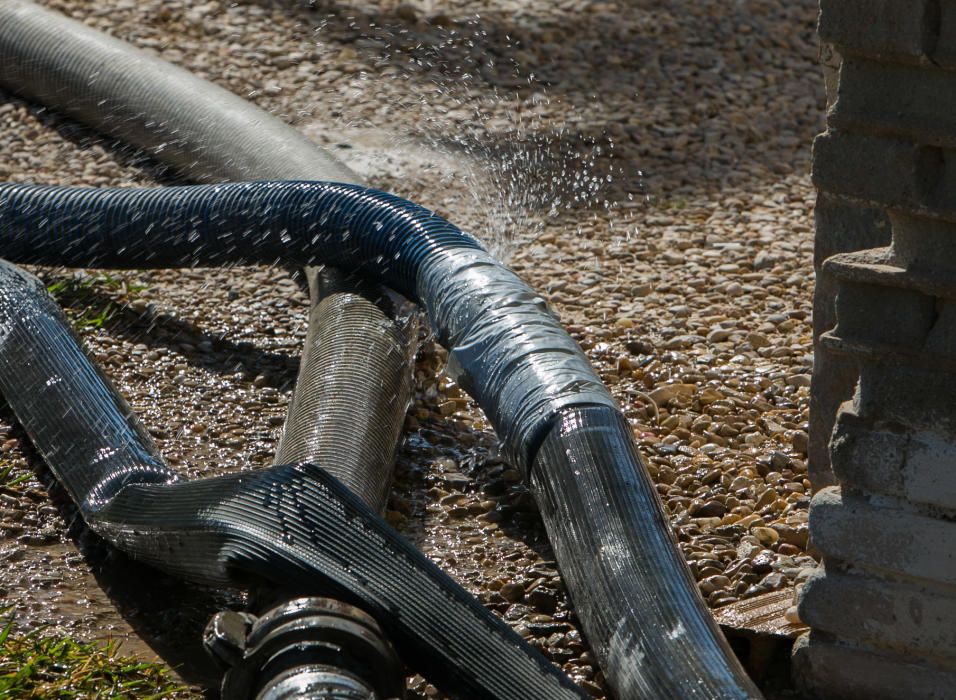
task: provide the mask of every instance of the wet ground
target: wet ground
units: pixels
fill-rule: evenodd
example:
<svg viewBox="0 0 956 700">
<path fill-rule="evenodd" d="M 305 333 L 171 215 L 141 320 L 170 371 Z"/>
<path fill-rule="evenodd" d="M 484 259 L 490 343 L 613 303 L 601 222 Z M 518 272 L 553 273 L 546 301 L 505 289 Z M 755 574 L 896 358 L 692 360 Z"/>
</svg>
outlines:
<svg viewBox="0 0 956 700">
<path fill-rule="evenodd" d="M 509 2 L 505 0 L 407 3 L 271 2 L 210 3 L 55 0 L 47 4 L 197 72 L 290 121 L 379 186 L 414 199 L 487 239 L 550 303 L 593 360 L 628 416 L 702 593 L 714 608 L 796 584 L 814 562 L 807 552 L 806 427 L 811 357 L 812 214 L 808 147 L 823 121 L 823 82 L 816 60 L 814 1 Z M 293 384 L 306 322 L 306 298 L 286 270 L 260 269 L 136 272 L 37 270 L 54 288 L 92 352 L 136 410 L 171 465 L 192 476 L 270 465 Z M 496 441 L 481 413 L 442 372 L 443 351 L 426 339 L 416 367 L 417 386 L 387 517 L 441 565 L 599 698 L 603 680 L 581 638 L 533 502 L 496 449 Z M 25 628 L 43 624 L 80 637 L 120 637 L 129 653 L 162 657 L 192 681 L 209 682 L 195 634 L 213 609 L 242 601 L 235 593 L 197 593 L 130 562 L 86 533 L 35 457 L 8 409 L 0 410 L 0 468 L 10 467 L 0 492 L 0 590 Z M 171 184 L 175 175 L 56 115 L 0 91 L 0 179 L 97 187 Z M 434 696 L 434 689 L 414 680 L 415 691 Z"/>
</svg>

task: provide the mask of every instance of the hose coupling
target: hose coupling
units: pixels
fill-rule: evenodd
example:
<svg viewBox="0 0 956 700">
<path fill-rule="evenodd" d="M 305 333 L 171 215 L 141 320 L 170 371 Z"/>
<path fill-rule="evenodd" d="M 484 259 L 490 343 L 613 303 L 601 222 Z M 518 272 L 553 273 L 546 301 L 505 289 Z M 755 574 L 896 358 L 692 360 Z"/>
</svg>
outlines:
<svg viewBox="0 0 956 700">
<path fill-rule="evenodd" d="M 208 652 L 226 672 L 222 684 L 222 697 L 226 700 L 400 700 L 404 698 L 405 680 L 402 664 L 373 618 L 358 608 L 333 599 L 316 597 L 300 597 L 280 603 L 259 616 L 244 612 L 222 611 L 213 616 L 204 631 L 204 644 Z"/>
</svg>

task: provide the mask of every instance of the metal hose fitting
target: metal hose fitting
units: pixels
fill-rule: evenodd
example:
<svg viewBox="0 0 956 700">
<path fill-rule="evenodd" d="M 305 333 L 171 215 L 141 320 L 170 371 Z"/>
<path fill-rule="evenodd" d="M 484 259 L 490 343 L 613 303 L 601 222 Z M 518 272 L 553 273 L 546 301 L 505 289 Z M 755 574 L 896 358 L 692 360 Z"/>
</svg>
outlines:
<svg viewBox="0 0 956 700">
<path fill-rule="evenodd" d="M 258 617 L 245 613 L 226 611 L 218 613 L 209 623 L 204 634 L 204 643 L 211 654 L 226 670 L 221 697 L 233 700 L 401 700 L 405 691 L 403 666 L 375 620 L 360 609 L 330 598 L 302 597 L 279 604 Z"/>
</svg>

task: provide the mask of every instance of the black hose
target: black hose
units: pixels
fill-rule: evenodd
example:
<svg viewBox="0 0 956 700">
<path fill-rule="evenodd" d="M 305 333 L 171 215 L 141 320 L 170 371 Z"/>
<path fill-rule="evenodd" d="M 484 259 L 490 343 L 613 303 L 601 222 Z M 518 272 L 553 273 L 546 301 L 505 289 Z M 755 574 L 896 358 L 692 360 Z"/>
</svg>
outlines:
<svg viewBox="0 0 956 700">
<path fill-rule="evenodd" d="M 362 178 L 293 128 L 242 98 L 159 58 L 32 3 L 19 0 L 0 0 L 0 85 L 53 108 L 144 151 L 188 178 L 207 182 L 258 179 L 316 179 L 358 183 Z M 351 288 L 342 278 L 332 289 L 319 281 L 322 274 L 327 282 L 337 273 L 306 267 L 305 274 L 309 283 L 313 305 L 299 374 L 276 464 L 308 459 L 327 466 L 379 511 L 384 505 L 397 443 L 411 391 L 411 370 L 396 363 L 401 357 L 408 366 L 418 343 L 405 311 L 393 322 L 380 300 L 390 297 L 387 291 L 369 283 Z M 369 440 L 340 441 L 335 426 L 345 422 L 329 410 L 332 394 L 354 397 L 351 415 L 370 427 Z M 366 375 L 362 376 L 328 354 L 350 347 L 368 347 Z"/>
<path fill-rule="evenodd" d="M 634 445 L 625 417 L 605 407 L 582 407 L 564 411 L 542 445 L 531 470 L 530 482 L 563 576 L 574 595 L 575 611 L 586 624 L 593 651 L 615 675 L 615 692 L 622 698 L 723 698 L 754 696 L 759 692 L 741 676 L 717 675 L 714 670 L 723 668 L 731 653 L 722 636 L 715 634 L 711 614 L 700 609 L 696 583 L 685 566 L 654 488 Z M 587 527 L 581 525 L 581 513 L 588 513 Z M 643 527 L 630 529 L 627 524 L 639 522 Z M 721 644 L 706 643 L 716 638 Z"/>
<path fill-rule="evenodd" d="M 329 264 L 356 270 L 382 281 L 409 298 L 417 301 L 416 279 L 423 262 L 448 248 L 482 250 L 477 240 L 421 206 L 386 193 L 352 184 L 304 182 L 262 182 L 154 188 L 89 188 L 10 184 L 0 184 L 0 240 L 3 256 L 19 263 L 124 269 L 136 269 L 249 264 Z"/>
<path fill-rule="evenodd" d="M 16 185 L 0 185 L 0 252 L 19 261 L 48 264 L 139 267 L 251 263 L 294 260 L 305 265 L 321 261 L 356 269 L 423 303 L 439 338 L 450 348 L 450 360 L 462 386 L 472 392 L 493 423 L 507 451 L 531 479 L 534 491 L 554 505 L 545 512 L 574 601 L 585 610 L 606 613 L 582 618 L 585 630 L 622 699 L 655 690 L 664 697 L 711 698 L 760 697 L 722 638 L 680 558 L 659 503 L 639 461 L 628 426 L 584 356 L 529 288 L 484 252 L 476 240 L 425 209 L 394 196 L 354 186 L 307 182 L 281 183 L 260 182 L 147 190 L 104 190 Z M 590 406 L 600 409 L 584 431 L 571 430 L 584 420 L 577 412 Z M 635 607 L 647 592 L 677 590 Z M 657 567 L 637 563 L 641 557 Z"/>
<path fill-rule="evenodd" d="M 531 481 L 581 621 L 611 686 L 622 700 L 651 689 L 657 697 L 760 697 L 726 647 L 670 537 L 668 523 L 635 451 L 627 424 L 579 351 L 547 313 L 545 303 L 470 242 L 453 235 L 446 249 L 429 257 L 416 278 L 397 273 L 425 302 L 441 341 L 450 348 L 450 367 L 491 417 L 506 448 Z M 105 36 L 21 0 L 0 0 L 0 81 L 140 147 L 200 179 L 323 178 L 354 181 L 354 174 L 317 155 L 310 143 L 231 94 Z M 285 259 L 303 239 L 283 248 L 281 228 L 268 246 L 249 251 L 205 249 L 202 253 L 220 260 Z M 337 250 L 336 260 L 349 260 L 353 251 L 369 273 L 397 275 L 387 255 L 371 260 L 356 246 L 355 251 Z M 408 229 L 424 222 L 421 239 L 432 242 L 428 213 L 412 207 Z M 199 263 L 187 235 L 173 258 Z M 606 408 L 587 416 L 588 430 L 571 430 L 589 404 Z M 377 222 L 382 201 L 371 193 L 368 203 Z M 43 253 L 49 260 L 57 259 L 53 236 L 40 236 L 55 249 Z M 10 248 L 29 257 L 33 253 L 20 240 Z M 241 239 L 252 249 L 254 223 Z M 128 268 L 134 264 L 114 255 L 113 265 Z M 305 260 L 323 258 L 310 248 L 302 253 Z M 155 256 L 143 266 L 159 265 Z M 127 222 L 117 218 L 120 233 Z"/>
<path fill-rule="evenodd" d="M 140 147 L 192 178 L 215 181 L 256 178 L 323 178 L 356 183 L 358 176 L 279 120 L 222 89 L 150 55 L 30 3 L 0 0 L 0 84 L 68 113 L 95 128 Z M 282 461 L 315 460 L 325 465 L 377 511 L 383 508 L 396 444 L 411 389 L 411 376 L 406 366 L 416 345 L 414 317 L 407 317 L 400 300 L 373 285 L 355 283 L 328 269 L 306 268 L 313 304 L 298 380 L 276 459 Z M 349 396 L 351 406 L 333 404 L 341 396 Z M 439 606 L 435 608 L 447 615 L 462 614 Z M 357 439 L 356 428 L 364 429 L 364 439 Z M 288 593 L 288 581 L 275 584 Z M 403 573 L 402 566 L 385 573 Z"/>
<path fill-rule="evenodd" d="M 140 560 L 190 580 L 213 585 L 272 585 L 291 592 L 322 593 L 357 605 L 375 616 L 404 659 L 451 695 L 461 698 L 572 698 L 581 696 L 568 679 L 399 535 L 335 478 L 312 464 L 287 465 L 186 482 L 164 464 L 144 429 L 98 368 L 87 357 L 63 315 L 39 281 L 13 265 L 0 260 L 0 389 L 50 468 L 77 503 L 91 528 Z"/>
</svg>

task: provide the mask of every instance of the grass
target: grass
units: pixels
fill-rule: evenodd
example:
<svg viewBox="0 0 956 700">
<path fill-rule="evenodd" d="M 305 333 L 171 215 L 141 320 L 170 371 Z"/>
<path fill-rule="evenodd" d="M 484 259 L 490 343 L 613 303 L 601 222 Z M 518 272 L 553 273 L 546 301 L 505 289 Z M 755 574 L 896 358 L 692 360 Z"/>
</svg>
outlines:
<svg viewBox="0 0 956 700">
<path fill-rule="evenodd" d="M 101 272 L 94 276 L 82 275 L 58 279 L 47 286 L 47 291 L 61 305 L 77 331 L 99 329 L 125 305 L 135 298 L 137 294 L 147 289 L 148 285 L 133 282 L 122 276 Z M 104 300 L 104 296 L 110 297 Z"/>
<path fill-rule="evenodd" d="M 14 619 L 11 613 L 0 626 L 0 699 L 24 699 L 79 700 L 108 698 L 136 700 L 158 698 L 174 700 L 201 698 L 201 694 L 173 680 L 168 669 L 161 664 L 148 663 L 120 655 L 117 644 L 111 641 L 104 645 L 83 642 L 68 638 L 44 635 L 42 629 L 21 633 L 14 630 Z M 30 479 L 31 474 L 0 462 L 0 490 L 17 493 L 21 485 Z M 11 607 L 1 607 L 0 614 L 9 613 Z"/>
<path fill-rule="evenodd" d="M 15 474 L 13 465 L 8 464 L 3 466 L 0 462 L 0 487 L 10 489 L 14 489 L 21 484 L 29 480 L 31 475 L 27 472 L 23 473 Z"/>
<path fill-rule="evenodd" d="M 111 641 L 104 646 L 61 637 L 45 636 L 41 630 L 19 634 L 14 631 L 14 619 L 10 617 L 0 633 L 0 698 L 47 699 L 53 700 L 110 698 L 135 700 L 166 699 L 174 700 L 202 698 L 200 693 L 172 679 L 169 670 L 160 664 L 144 662 L 119 655 L 117 644 Z"/>
</svg>

